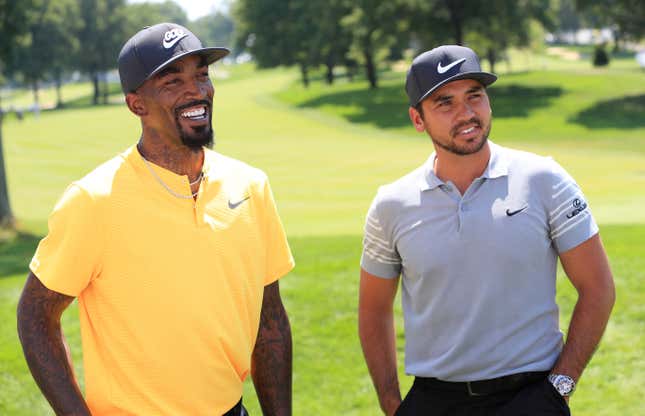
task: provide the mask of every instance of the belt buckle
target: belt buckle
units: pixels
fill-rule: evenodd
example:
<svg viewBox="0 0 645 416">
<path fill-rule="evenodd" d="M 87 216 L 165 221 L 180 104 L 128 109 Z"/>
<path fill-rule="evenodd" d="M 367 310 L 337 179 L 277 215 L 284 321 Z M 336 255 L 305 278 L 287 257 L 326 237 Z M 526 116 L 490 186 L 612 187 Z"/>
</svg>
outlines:
<svg viewBox="0 0 645 416">
<path fill-rule="evenodd" d="M 477 393 L 472 390 L 471 383 L 469 380 L 468 382 L 466 382 L 468 392 L 469 396 L 484 396 L 487 394 L 483 394 Z"/>
</svg>

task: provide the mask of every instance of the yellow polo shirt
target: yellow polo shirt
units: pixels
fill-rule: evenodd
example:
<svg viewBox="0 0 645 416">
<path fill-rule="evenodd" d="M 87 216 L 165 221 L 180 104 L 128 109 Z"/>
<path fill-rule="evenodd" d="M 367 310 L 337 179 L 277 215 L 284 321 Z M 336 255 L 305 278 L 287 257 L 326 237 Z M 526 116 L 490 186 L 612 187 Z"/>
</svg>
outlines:
<svg viewBox="0 0 645 416">
<path fill-rule="evenodd" d="M 29 267 L 47 288 L 79 299 L 87 403 L 94 415 L 220 415 L 231 408 L 241 397 L 243 381 L 250 371 L 250 359 L 257 335 L 264 286 L 273 282 L 294 268 L 294 263 L 266 176 L 259 170 L 205 148 L 204 174 L 197 200 L 176 198 L 166 189 L 144 163 L 135 146 L 69 186 L 49 217 L 49 233 L 40 243 Z M 179 194 L 190 194 L 187 178 L 153 165 L 154 173 L 169 187 Z"/>
</svg>

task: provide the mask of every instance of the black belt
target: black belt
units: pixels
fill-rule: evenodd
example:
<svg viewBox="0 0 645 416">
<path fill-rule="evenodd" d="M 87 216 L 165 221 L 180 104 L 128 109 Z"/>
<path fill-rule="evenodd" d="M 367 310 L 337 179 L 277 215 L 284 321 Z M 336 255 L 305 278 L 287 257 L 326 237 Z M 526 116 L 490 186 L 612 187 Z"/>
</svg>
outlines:
<svg viewBox="0 0 645 416">
<path fill-rule="evenodd" d="M 432 378 L 416 377 L 414 383 L 418 387 L 423 388 L 447 391 L 462 392 L 471 396 L 483 396 L 506 391 L 516 390 L 524 386 L 546 378 L 549 372 L 524 372 L 500 377 L 493 379 L 464 382 L 450 382 Z"/>
</svg>

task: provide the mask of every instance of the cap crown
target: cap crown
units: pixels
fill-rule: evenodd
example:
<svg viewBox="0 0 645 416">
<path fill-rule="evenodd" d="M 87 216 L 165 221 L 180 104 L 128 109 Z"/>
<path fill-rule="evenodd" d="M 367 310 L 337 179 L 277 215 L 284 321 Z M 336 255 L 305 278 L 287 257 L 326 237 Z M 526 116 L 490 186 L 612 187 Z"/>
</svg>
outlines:
<svg viewBox="0 0 645 416">
<path fill-rule="evenodd" d="M 408 96 L 410 106 L 415 106 L 441 86 L 449 82 L 460 79 L 476 79 L 486 86 L 491 84 L 498 78 L 494 74 L 482 71 L 478 58 L 474 51 L 466 47 L 455 45 L 444 45 L 423 53 L 414 59 L 406 77 L 406 92 Z"/>
<path fill-rule="evenodd" d="M 209 64 L 227 55 L 230 51 L 225 48 L 203 48 L 201 41 L 191 32 L 183 26 L 171 23 L 161 23 L 156 25 L 144 28 L 128 40 L 121 50 L 118 60 L 119 73 L 123 92 L 127 94 L 135 90 L 147 79 L 171 63 L 189 54 L 200 54 L 205 56 Z"/>
</svg>

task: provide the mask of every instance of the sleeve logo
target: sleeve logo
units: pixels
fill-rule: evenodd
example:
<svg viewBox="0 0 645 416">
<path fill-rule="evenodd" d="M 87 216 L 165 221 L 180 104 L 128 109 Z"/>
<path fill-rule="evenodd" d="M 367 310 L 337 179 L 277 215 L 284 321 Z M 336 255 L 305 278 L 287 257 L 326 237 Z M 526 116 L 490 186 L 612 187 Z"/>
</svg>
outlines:
<svg viewBox="0 0 645 416">
<path fill-rule="evenodd" d="M 588 205 L 585 201 L 578 198 L 577 198 L 575 199 L 574 199 L 572 204 L 573 208 L 573 210 L 566 215 L 568 219 L 572 218 L 580 213 L 586 209 Z"/>
</svg>

